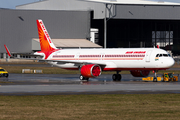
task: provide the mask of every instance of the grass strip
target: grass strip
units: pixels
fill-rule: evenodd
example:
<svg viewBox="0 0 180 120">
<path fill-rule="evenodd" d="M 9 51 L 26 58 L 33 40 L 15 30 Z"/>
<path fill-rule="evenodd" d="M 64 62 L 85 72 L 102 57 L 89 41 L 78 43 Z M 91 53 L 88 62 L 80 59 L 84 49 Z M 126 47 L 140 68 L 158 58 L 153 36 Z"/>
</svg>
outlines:
<svg viewBox="0 0 180 120">
<path fill-rule="evenodd" d="M 21 64 L 29 64 L 27 65 L 33 64 L 31 65 L 38 64 L 36 65 L 42 64 L 40 65 L 44 64 L 48 64 L 47 63 L 35 62 L 0 62 L 0 66 L 1 64 L 5 64 L 8 66 L 3 66 L 3 68 L 7 70 L 10 73 L 22 73 L 22 69 L 40 70 L 43 70 L 43 73 L 46 74 L 79 74 L 81 73 L 77 70 L 67 70 L 56 67 L 32 67 L 18 66 L 20 63 Z M 178 70 L 162 70 L 158 71 L 158 74 L 162 74 L 166 72 L 170 73 L 179 74 L 180 74 L 180 71 Z M 109 72 L 105 71 L 105 73 L 103 70 L 102 74 L 114 74 L 117 72 L 113 71 L 107 71 Z M 130 72 L 128 71 L 121 71 L 120 74 L 130 74 Z M 173 67 L 174 68 L 180 68 L 180 65 L 176 63 Z M 17 64 L 17 66 L 10 66 L 13 65 L 11 64 L 15 65 Z M 151 74 L 154 74 L 152 71 Z"/>
<path fill-rule="evenodd" d="M 50 120 L 48 119 L 55 120 L 86 120 L 95 120 L 93 119 L 99 120 L 101 119 L 106 120 L 145 120 L 178 119 L 180 118 L 180 114 L 179 110 L 180 106 L 180 94 L 126 94 L 108 95 L 63 95 L 41 96 L 0 96 L 0 120 L 14 120 L 18 119 L 19 120 L 23 119 L 30 120 Z"/>
<path fill-rule="evenodd" d="M 76 70 L 67 70 L 56 67 L 32 67 L 16 66 L 3 66 L 4 70 L 5 69 L 10 73 L 22 73 L 22 69 L 26 69 L 37 70 L 43 70 L 43 73 L 46 74 L 80 74 L 80 71 Z M 180 74 L 180 71 L 176 70 L 162 70 L 157 72 L 159 73 L 157 74 L 162 74 L 166 72 L 170 73 L 179 74 Z M 106 72 L 106 71 L 101 74 L 114 74 L 117 72 L 113 71 L 110 71 Z M 130 74 L 130 72 L 128 71 L 121 71 L 120 74 Z M 154 74 L 152 71 L 151 74 Z"/>
</svg>

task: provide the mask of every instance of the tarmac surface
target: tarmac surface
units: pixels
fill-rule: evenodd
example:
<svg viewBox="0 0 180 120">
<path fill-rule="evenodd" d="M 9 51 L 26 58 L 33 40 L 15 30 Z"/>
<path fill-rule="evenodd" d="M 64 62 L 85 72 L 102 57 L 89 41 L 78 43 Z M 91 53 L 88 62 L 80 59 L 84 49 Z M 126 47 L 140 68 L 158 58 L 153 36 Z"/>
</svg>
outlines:
<svg viewBox="0 0 180 120">
<path fill-rule="evenodd" d="M 123 74 L 122 77 L 122 81 L 120 82 L 113 82 L 111 77 L 113 76 L 111 75 L 102 75 L 97 78 L 92 78 L 88 81 L 90 82 L 84 81 L 83 82 L 79 80 L 79 75 L 77 74 L 65 74 L 67 75 L 61 74 L 10 74 L 8 78 L 3 78 L 5 77 L 0 78 L 0 95 L 49 95 L 70 94 L 155 94 L 176 93 L 180 94 L 180 82 L 145 82 L 141 80 L 143 78 L 138 78 L 134 77 L 129 74 Z M 160 76 L 162 75 L 157 75 Z"/>
<path fill-rule="evenodd" d="M 0 64 L 1 67 L 6 66 L 15 66 L 28 67 L 26 66 L 33 67 L 57 67 L 49 64 Z M 174 67 L 167 69 L 169 70 L 180 70 L 180 68 L 172 68 Z"/>
</svg>

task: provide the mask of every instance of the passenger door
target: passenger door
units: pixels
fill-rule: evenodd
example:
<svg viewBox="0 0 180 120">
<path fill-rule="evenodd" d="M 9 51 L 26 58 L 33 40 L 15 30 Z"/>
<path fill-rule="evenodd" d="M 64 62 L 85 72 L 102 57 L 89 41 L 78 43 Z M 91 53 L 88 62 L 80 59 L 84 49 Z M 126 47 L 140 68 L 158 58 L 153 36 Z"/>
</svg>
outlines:
<svg viewBox="0 0 180 120">
<path fill-rule="evenodd" d="M 152 51 L 148 51 L 146 54 L 146 62 L 150 62 L 150 58 L 151 54 Z"/>
</svg>

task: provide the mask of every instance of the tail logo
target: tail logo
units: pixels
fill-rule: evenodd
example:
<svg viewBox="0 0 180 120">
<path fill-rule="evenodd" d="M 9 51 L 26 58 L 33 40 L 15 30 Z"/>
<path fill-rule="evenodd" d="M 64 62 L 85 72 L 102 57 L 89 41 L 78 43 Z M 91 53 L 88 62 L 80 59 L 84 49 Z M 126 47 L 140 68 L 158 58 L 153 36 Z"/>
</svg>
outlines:
<svg viewBox="0 0 180 120">
<path fill-rule="evenodd" d="M 42 20 L 37 20 L 37 25 L 39 37 L 41 49 L 41 53 L 42 51 L 45 55 L 45 59 L 47 59 L 49 56 L 50 55 L 54 52 L 58 50 L 53 43 L 46 29 L 45 25 L 44 25 Z"/>
<path fill-rule="evenodd" d="M 48 39 L 49 43 L 53 43 L 52 42 L 48 33 L 46 30 L 45 26 L 43 24 L 41 20 L 40 23 L 40 24 L 44 32 L 47 39 Z"/>
</svg>

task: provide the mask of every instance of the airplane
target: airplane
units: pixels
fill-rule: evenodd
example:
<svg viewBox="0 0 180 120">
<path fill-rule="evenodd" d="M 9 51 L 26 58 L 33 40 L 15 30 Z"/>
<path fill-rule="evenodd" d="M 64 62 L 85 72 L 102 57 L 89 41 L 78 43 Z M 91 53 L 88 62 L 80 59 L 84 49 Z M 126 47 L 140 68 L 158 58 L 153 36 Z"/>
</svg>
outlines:
<svg viewBox="0 0 180 120">
<path fill-rule="evenodd" d="M 35 52 L 34 55 L 42 56 L 42 59 L 37 59 L 40 61 L 48 62 L 48 63 L 61 68 L 69 70 L 79 70 L 81 74 L 80 75 L 79 79 L 82 80 L 89 80 L 89 78 L 93 78 L 97 77 L 101 75 L 102 71 L 116 71 L 116 74 L 113 74 L 112 77 L 113 81 L 121 81 L 121 74 L 118 73 L 124 70 L 128 71 L 135 77 L 145 77 L 149 75 L 150 71 L 154 71 L 155 74 L 154 81 L 157 81 L 156 72 L 159 70 L 164 70 L 168 69 L 173 66 L 175 62 L 168 52 L 162 49 L 156 48 L 116 48 L 102 49 L 104 48 L 96 49 L 60 49 L 56 48 L 52 41 L 48 32 L 42 20 L 38 19 L 37 21 L 36 19 L 38 31 L 40 43 L 41 51 Z M 12 56 L 6 45 L 4 45 L 9 56 Z"/>
</svg>

